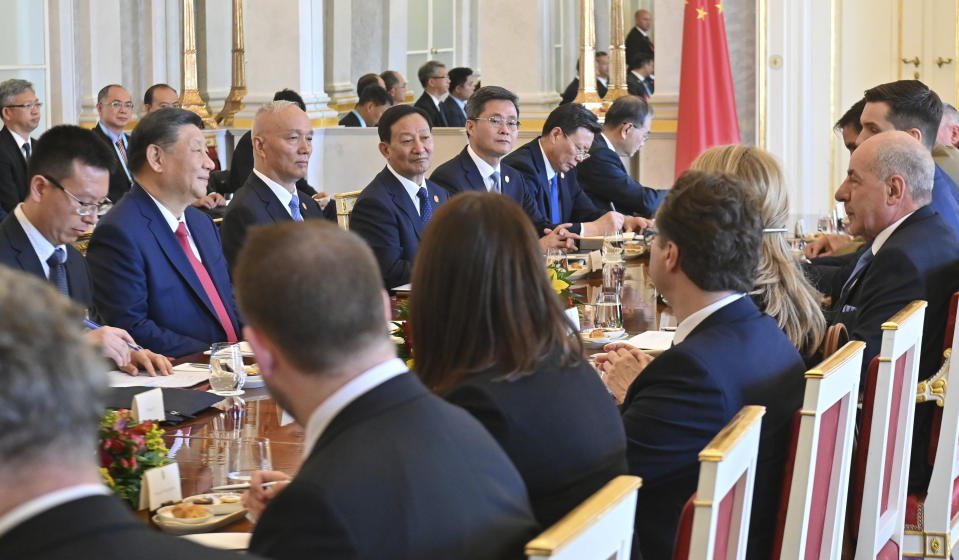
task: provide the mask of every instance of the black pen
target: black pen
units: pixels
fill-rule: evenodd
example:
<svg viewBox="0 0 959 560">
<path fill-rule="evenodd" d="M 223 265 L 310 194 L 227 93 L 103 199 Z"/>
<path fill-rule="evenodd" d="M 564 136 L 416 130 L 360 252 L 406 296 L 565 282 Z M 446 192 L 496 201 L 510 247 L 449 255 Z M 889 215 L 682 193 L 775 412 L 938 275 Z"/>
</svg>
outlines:
<svg viewBox="0 0 959 560">
<path fill-rule="evenodd" d="M 83 320 L 85 326 L 91 329 L 97 329 L 102 327 L 102 326 L 88 319 Z M 135 351 L 142 351 L 143 349 L 141 346 L 134 344 L 127 343 L 127 346 L 131 349 Z"/>
</svg>

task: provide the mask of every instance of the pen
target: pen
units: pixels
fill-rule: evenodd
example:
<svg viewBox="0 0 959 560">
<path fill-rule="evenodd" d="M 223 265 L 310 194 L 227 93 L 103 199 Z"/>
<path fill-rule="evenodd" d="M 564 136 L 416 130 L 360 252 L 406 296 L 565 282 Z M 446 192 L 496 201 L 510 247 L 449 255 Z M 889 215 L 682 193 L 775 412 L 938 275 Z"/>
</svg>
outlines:
<svg viewBox="0 0 959 560">
<path fill-rule="evenodd" d="M 236 490 L 247 489 L 251 486 L 249 482 L 244 482 L 246 483 L 241 483 L 217 486 L 211 488 L 212 491 L 217 491 Z M 290 481 L 271 481 L 269 482 L 265 482 L 261 484 L 261 487 L 266 488 L 274 485 L 280 483 L 285 483 Z"/>
<path fill-rule="evenodd" d="M 91 329 L 97 329 L 102 326 L 88 319 L 84 319 L 83 322 L 85 326 Z M 140 346 L 135 344 L 131 344 L 127 343 L 127 346 L 131 349 L 135 351 L 141 351 L 144 349 Z"/>
</svg>

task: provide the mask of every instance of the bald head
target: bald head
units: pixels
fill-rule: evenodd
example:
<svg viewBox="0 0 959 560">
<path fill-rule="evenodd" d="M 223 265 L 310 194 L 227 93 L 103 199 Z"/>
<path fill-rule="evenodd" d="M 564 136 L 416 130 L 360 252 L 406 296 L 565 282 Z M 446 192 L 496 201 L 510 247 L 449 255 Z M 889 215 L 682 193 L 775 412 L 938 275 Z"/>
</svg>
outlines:
<svg viewBox="0 0 959 560">
<path fill-rule="evenodd" d="M 635 11 L 635 25 L 644 31 L 648 31 L 651 25 L 652 17 L 651 13 L 648 10 L 642 9 Z"/>
<path fill-rule="evenodd" d="M 292 192 L 296 182 L 306 176 L 309 161 L 312 151 L 313 128 L 309 116 L 293 102 L 285 101 L 273 101 L 263 106 L 256 114 L 253 125 L 252 138 L 254 157 L 254 168 Z"/>
<path fill-rule="evenodd" d="M 863 156 L 871 165 L 874 172 L 880 180 L 885 182 L 895 175 L 901 176 L 907 187 L 908 192 L 917 207 L 929 204 L 931 198 L 935 169 L 935 164 L 928 149 L 913 136 L 903 131 L 892 131 L 879 134 L 865 141 L 860 147 L 869 146 L 869 150 Z"/>
</svg>

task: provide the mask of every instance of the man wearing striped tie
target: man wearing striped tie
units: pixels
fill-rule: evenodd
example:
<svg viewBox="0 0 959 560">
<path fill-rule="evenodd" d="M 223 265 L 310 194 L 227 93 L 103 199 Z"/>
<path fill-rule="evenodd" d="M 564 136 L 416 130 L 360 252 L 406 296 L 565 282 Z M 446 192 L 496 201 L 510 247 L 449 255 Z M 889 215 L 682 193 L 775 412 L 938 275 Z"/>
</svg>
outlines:
<svg viewBox="0 0 959 560">
<path fill-rule="evenodd" d="M 245 239 L 248 228 L 255 225 L 276 223 L 289 220 L 300 221 L 313 218 L 324 218 L 323 211 L 310 195 L 296 188 L 296 182 L 306 177 L 309 161 L 312 151 L 313 128 L 308 115 L 294 103 L 289 101 L 272 101 L 259 109 L 253 122 L 252 137 L 254 169 L 241 188 L 237 190 L 224 218 L 221 228 L 224 254 L 232 267 Z"/>
<path fill-rule="evenodd" d="M 123 86 L 116 84 L 111 84 L 104 87 L 98 92 L 96 109 L 99 117 L 98 123 L 93 129 L 94 134 L 109 146 L 115 157 L 115 163 L 110 175 L 108 198 L 116 204 L 130 189 L 133 178 L 127 162 L 127 156 L 129 137 L 123 130 L 133 117 L 134 113 L 134 104 L 130 93 Z"/>
</svg>

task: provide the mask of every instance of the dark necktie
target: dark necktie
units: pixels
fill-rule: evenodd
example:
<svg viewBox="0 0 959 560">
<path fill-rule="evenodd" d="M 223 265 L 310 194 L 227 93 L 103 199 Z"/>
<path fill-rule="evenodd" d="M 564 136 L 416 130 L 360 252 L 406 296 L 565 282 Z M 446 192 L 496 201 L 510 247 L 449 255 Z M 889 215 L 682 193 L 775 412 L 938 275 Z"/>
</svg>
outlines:
<svg viewBox="0 0 959 560">
<path fill-rule="evenodd" d="M 299 203 L 298 195 L 295 190 L 289 203 L 289 206 L 293 220 L 299 222 L 303 221 L 303 217 L 300 210 Z"/>
<path fill-rule="evenodd" d="M 500 173 L 497 171 L 493 171 L 493 173 L 489 176 L 492 182 L 491 192 L 500 193 L 502 192 L 501 188 L 500 177 Z"/>
<path fill-rule="evenodd" d="M 206 268 L 197 258 L 189 244 L 188 233 L 184 222 L 180 222 L 175 233 L 177 240 L 201 283 L 202 287 L 213 307 L 216 315 L 226 335 L 228 342 L 236 342 L 238 339 L 231 320 L 216 288 Z"/>
<path fill-rule="evenodd" d="M 562 223 L 562 217 L 560 205 L 558 183 L 558 174 L 554 174 L 550 181 L 549 201 L 550 207 L 550 219 L 554 225 Z"/>
<path fill-rule="evenodd" d="M 424 187 L 420 187 L 417 193 L 420 203 L 420 211 L 422 223 L 424 224 L 428 223 L 432 215 L 432 208 L 427 189 Z"/>
<path fill-rule="evenodd" d="M 67 256 L 66 252 L 63 247 L 58 247 L 47 261 L 49 268 L 49 280 L 57 289 L 62 294 L 69 297 L 69 292 L 67 275 L 64 263 L 65 263 Z"/>
<path fill-rule="evenodd" d="M 22 148 L 25 155 L 25 160 L 27 160 L 28 161 L 31 155 L 31 146 L 29 140 L 22 145 Z"/>
<path fill-rule="evenodd" d="M 858 260 L 851 274 L 844 284 L 841 291 L 839 301 L 844 302 L 852 288 L 856 283 L 859 277 L 874 257 L 871 247 L 867 247 Z"/>
</svg>

